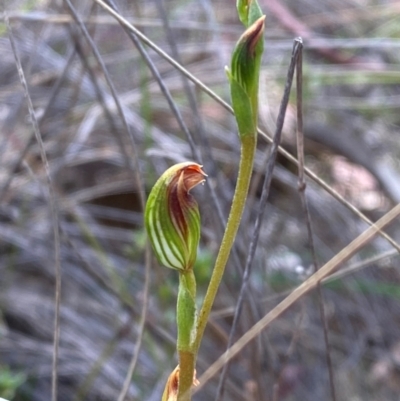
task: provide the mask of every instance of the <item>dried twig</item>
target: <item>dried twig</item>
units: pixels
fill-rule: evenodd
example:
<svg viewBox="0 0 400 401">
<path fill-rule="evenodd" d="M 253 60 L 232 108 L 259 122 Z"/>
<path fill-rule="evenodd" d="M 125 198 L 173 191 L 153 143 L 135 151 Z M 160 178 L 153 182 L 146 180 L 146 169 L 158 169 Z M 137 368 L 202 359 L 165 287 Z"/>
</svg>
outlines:
<svg viewBox="0 0 400 401">
<path fill-rule="evenodd" d="M 306 193 L 306 184 L 304 170 L 305 166 L 304 157 L 304 137 L 303 128 L 302 93 L 302 44 L 296 62 L 296 72 L 297 116 L 297 127 L 296 131 L 297 143 L 298 175 L 298 188 L 305 217 L 310 250 L 313 262 L 314 273 L 318 271 L 318 263 L 315 248 L 311 219 Z M 332 401 L 336 401 L 336 395 L 333 370 L 331 358 L 331 349 L 328 334 L 328 327 L 326 319 L 322 293 L 321 282 L 317 282 L 317 287 L 318 301 L 325 345 L 326 357 Z"/>
</svg>

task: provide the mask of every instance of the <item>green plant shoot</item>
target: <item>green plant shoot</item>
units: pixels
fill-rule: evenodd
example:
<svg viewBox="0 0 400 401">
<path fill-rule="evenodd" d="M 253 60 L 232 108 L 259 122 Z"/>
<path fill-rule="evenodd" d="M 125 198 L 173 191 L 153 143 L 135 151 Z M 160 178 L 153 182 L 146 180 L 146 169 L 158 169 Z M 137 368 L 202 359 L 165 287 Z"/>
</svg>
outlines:
<svg viewBox="0 0 400 401">
<path fill-rule="evenodd" d="M 204 302 L 199 314 L 196 332 L 195 348 L 198 352 L 207 321 L 225 269 L 239 226 L 247 197 L 252 172 L 257 139 L 259 74 L 264 45 L 263 37 L 265 16 L 261 14 L 257 1 L 237 1 L 238 14 L 240 19 L 247 29 L 239 39 L 232 54 L 230 69 L 225 69 L 230 83 L 232 105 L 237 123 L 241 145 L 241 153 L 237 183 L 226 227 Z"/>
<path fill-rule="evenodd" d="M 162 400 L 190 400 L 190 389 L 192 385 L 195 360 L 194 344 L 196 325 L 196 282 L 193 270 L 193 266 L 196 260 L 200 234 L 200 216 L 197 203 L 189 191 L 194 187 L 205 180 L 206 175 L 198 164 L 190 162 L 186 162 L 172 166 L 161 176 L 154 186 L 148 198 L 145 211 L 145 224 L 153 249 L 160 264 L 179 271 L 179 286 L 177 304 L 177 348 L 179 356 L 179 368 L 168 382 Z M 170 382 L 175 381 L 175 386 Z"/>
<path fill-rule="evenodd" d="M 237 43 L 232 55 L 231 68 L 226 70 L 230 84 L 231 92 L 232 104 L 237 122 L 240 137 L 247 135 L 256 135 L 257 122 L 258 118 L 258 89 L 259 73 L 263 48 L 263 37 L 265 16 L 261 16 L 246 30 Z"/>
<path fill-rule="evenodd" d="M 191 401 L 191 388 L 195 381 L 195 362 L 202 338 L 215 297 L 238 230 L 247 197 L 252 171 L 257 139 L 259 74 L 264 45 L 263 35 L 265 18 L 256 0 L 238 0 L 237 5 L 239 17 L 247 29 L 239 39 L 232 54 L 230 69 L 225 69 L 230 83 L 232 104 L 241 142 L 241 153 L 237 183 L 227 224 L 208 289 L 198 319 L 195 302 L 196 292 L 196 281 L 193 271 L 200 235 L 200 217 L 197 204 L 189 192 L 195 186 L 204 181 L 205 174 L 199 165 L 189 162 L 176 165 L 167 170 L 156 183 L 149 196 L 145 212 L 145 224 L 155 253 L 160 263 L 179 272 L 179 285 L 177 305 L 177 325 L 178 329 L 177 348 L 179 356 L 179 365 L 170 376 L 163 394 L 162 401 Z"/>
</svg>

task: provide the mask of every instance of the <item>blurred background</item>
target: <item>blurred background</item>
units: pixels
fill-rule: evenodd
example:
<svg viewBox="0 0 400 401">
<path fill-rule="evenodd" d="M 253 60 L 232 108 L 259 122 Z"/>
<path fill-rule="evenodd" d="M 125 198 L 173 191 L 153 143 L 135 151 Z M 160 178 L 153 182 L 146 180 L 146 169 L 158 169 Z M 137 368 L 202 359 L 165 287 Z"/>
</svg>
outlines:
<svg viewBox="0 0 400 401">
<path fill-rule="evenodd" d="M 147 46 L 143 49 L 162 82 L 163 91 L 133 40 L 119 23 L 95 1 L 4 1 L 0 25 L 0 396 L 12 400 L 50 401 L 53 346 L 56 255 L 57 248 L 62 272 L 59 365 L 59 400 L 117 400 L 133 356 L 138 355 L 127 400 L 159 401 L 167 376 L 176 367 L 175 338 L 175 306 L 177 290 L 177 274 L 151 261 L 150 282 L 146 281 L 145 255 L 146 237 L 143 229 L 141 196 L 148 193 L 160 174 L 174 163 L 190 159 L 203 164 L 209 183 L 194 190 L 202 215 L 202 238 L 196 270 L 200 305 L 224 229 L 217 211 L 226 219 L 234 189 L 239 159 L 239 142 L 233 116 Z M 266 17 L 265 50 L 260 87 L 260 127 L 272 137 L 295 36 L 304 39 L 304 114 L 307 167 L 374 222 L 400 200 L 400 1 L 345 0 L 259 0 Z M 400 268 L 397 250 L 385 239 L 379 236 L 343 266 L 353 270 L 323 284 L 322 289 L 337 400 L 398 400 L 400 392 Z M 318 293 L 313 291 L 258 336 L 232 363 L 225 386 L 225 400 L 331 400 Z M 115 0 L 120 14 L 226 101 L 230 98 L 224 68 L 243 29 L 238 20 L 234 1 L 188 0 Z M 280 154 L 276 166 L 250 281 L 250 288 L 235 336 L 236 340 L 314 271 L 297 184 L 297 167 Z M 225 351 L 259 201 L 270 142 L 260 136 L 250 196 L 235 248 L 235 257 L 231 257 L 201 349 L 197 369 L 199 375 Z M 314 180 L 306 181 L 319 266 L 324 264 L 369 226 L 362 219 Z M 6 10 L 40 131 L 42 147 L 36 138 L 5 22 Z M 282 147 L 296 155 L 295 124 L 296 104 L 293 95 L 286 116 Z M 194 399 L 214 400 L 218 383 L 216 376 Z M 55 200 L 60 239 L 55 242 L 53 228 L 56 222 L 51 207 L 51 192 Z M 397 221 L 386 230 L 394 241 L 400 241 L 400 226 Z M 46 151 L 52 192 L 40 152 Z M 142 326 L 143 304 L 147 313 Z M 166 89 L 174 104 L 167 102 Z"/>
</svg>

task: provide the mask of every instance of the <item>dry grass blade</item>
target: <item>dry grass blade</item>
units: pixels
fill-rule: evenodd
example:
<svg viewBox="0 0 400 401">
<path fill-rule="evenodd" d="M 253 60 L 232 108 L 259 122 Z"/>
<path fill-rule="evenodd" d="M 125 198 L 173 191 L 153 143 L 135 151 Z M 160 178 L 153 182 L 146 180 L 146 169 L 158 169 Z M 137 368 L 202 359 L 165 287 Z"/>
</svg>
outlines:
<svg viewBox="0 0 400 401">
<path fill-rule="evenodd" d="M 344 277 L 348 275 L 356 272 L 362 269 L 371 264 L 379 262 L 385 259 L 397 256 L 400 256 L 397 250 L 390 250 L 385 252 L 351 265 L 345 268 L 343 268 L 339 271 L 331 275 L 327 278 L 322 281 L 323 283 L 328 282 Z"/>
<path fill-rule="evenodd" d="M 304 172 L 305 165 L 304 154 L 303 110 L 303 74 L 302 70 L 303 64 L 303 56 L 302 45 L 296 63 L 296 98 L 297 120 L 297 127 L 296 131 L 297 145 L 298 171 L 298 188 L 305 217 L 310 251 L 312 256 L 314 274 L 318 271 L 318 264 L 316 252 L 310 212 L 306 192 L 306 182 Z M 323 294 L 321 285 L 318 281 L 317 288 L 319 309 L 325 345 L 325 351 L 332 401 L 336 401 L 336 394 L 333 369 L 331 357 L 331 349 L 329 341 L 329 333 L 325 311 Z"/>
</svg>

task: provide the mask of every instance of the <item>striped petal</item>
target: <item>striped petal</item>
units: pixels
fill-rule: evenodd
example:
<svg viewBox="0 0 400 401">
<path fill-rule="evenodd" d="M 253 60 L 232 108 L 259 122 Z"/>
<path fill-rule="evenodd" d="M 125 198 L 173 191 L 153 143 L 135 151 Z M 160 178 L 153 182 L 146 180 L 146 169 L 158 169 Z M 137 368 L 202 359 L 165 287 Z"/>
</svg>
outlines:
<svg viewBox="0 0 400 401">
<path fill-rule="evenodd" d="M 181 270 L 191 269 L 196 259 L 198 245 L 200 237 L 200 216 L 197 203 L 189 191 L 198 184 L 204 182 L 206 174 L 202 170 L 200 165 L 192 162 L 186 162 L 172 166 L 161 176 L 154 186 L 148 198 L 145 213 L 145 225 L 154 251 L 160 264 L 174 269 Z"/>
</svg>

